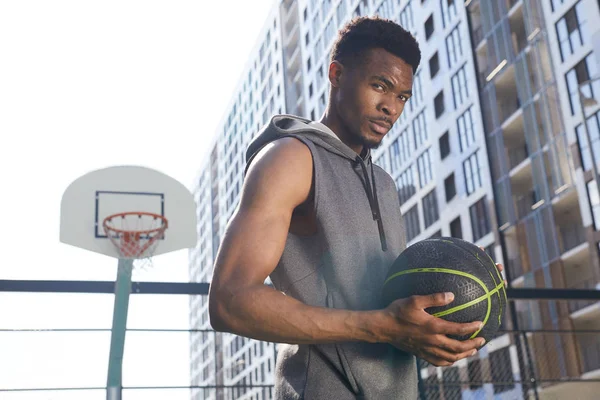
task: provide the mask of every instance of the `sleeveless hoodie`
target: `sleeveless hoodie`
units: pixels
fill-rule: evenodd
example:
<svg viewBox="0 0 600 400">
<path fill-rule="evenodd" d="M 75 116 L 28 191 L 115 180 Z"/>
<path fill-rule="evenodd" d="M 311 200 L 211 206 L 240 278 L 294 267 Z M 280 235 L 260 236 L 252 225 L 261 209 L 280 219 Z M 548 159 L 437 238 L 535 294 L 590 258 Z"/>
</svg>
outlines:
<svg viewBox="0 0 600 400">
<path fill-rule="evenodd" d="M 382 169 L 372 163 L 370 151 L 363 158 L 346 145 L 324 124 L 289 115 L 278 115 L 253 139 L 246 152 L 246 171 L 256 155 L 266 144 L 283 137 L 294 137 L 309 148 L 313 160 L 314 202 L 317 224 L 317 233 L 308 237 L 289 233 L 281 259 L 270 277 L 276 289 L 310 306 L 355 310 L 376 310 L 385 307 L 381 300 L 381 292 L 389 267 L 405 247 L 405 235 L 396 187 L 392 178 Z M 307 399 L 343 400 L 350 399 L 393 399 L 412 400 L 417 398 L 417 373 L 415 357 L 386 344 L 359 342 L 325 344 L 279 344 L 275 372 L 275 398 L 289 400 Z"/>
</svg>

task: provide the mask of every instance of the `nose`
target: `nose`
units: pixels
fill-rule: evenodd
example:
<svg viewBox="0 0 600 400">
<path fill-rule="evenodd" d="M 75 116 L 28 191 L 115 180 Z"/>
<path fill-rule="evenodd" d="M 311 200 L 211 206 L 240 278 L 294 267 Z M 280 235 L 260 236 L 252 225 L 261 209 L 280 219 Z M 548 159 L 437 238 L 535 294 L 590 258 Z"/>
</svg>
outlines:
<svg viewBox="0 0 600 400">
<path fill-rule="evenodd" d="M 399 109 L 397 104 L 396 103 L 394 98 L 384 98 L 380 104 L 380 111 L 389 116 L 393 118 L 395 118 L 397 115 Z"/>
</svg>

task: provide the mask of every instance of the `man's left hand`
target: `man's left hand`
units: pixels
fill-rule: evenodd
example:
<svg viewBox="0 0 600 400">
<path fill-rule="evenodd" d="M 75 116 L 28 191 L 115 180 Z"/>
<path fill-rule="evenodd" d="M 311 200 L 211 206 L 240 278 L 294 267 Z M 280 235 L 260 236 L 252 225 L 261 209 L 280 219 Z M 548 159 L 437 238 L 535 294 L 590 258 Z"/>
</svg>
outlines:
<svg viewBox="0 0 600 400">
<path fill-rule="evenodd" d="M 496 266 L 501 274 L 503 270 L 504 270 L 504 268 L 503 264 L 499 263 L 496 263 Z M 506 279 L 504 279 L 504 283 L 505 287 L 507 287 L 507 283 Z M 483 251 L 485 251 L 485 249 L 481 246 L 478 247 Z"/>
</svg>

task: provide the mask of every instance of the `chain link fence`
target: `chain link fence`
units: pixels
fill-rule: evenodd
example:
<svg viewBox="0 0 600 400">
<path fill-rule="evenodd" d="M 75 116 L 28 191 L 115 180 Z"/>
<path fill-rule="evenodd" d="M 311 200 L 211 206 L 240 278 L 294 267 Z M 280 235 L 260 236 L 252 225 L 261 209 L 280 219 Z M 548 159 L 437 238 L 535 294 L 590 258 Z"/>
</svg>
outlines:
<svg viewBox="0 0 600 400">
<path fill-rule="evenodd" d="M 474 356 L 456 363 L 450 367 L 437 368 L 419 359 L 420 400 L 424 400 L 545 399 L 591 400 L 600 398 L 600 310 L 599 303 L 588 302 L 585 308 L 575 301 L 514 300 L 516 313 L 514 320 L 508 312 L 504 327 L 513 328 L 516 324 L 520 329 L 505 329 Z"/>
</svg>

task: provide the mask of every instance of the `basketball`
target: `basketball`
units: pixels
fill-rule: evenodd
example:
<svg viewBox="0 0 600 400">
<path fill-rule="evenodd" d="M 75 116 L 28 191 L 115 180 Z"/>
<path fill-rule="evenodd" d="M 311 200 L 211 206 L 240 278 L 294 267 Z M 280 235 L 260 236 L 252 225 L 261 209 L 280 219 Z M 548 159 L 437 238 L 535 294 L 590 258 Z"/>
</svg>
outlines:
<svg viewBox="0 0 600 400">
<path fill-rule="evenodd" d="M 400 254 L 391 266 L 383 287 L 383 300 L 386 305 L 398 299 L 405 298 L 415 295 L 426 295 L 444 292 L 453 292 L 454 300 L 444 307 L 433 307 L 426 309 L 428 313 L 452 322 L 465 323 L 480 321 L 484 323 L 483 329 L 468 336 L 448 336 L 455 339 L 462 340 L 483 336 L 487 343 L 496 336 L 502 321 L 507 305 L 507 299 L 503 279 L 494 262 L 488 254 L 475 245 L 460 239 L 443 237 L 424 240 L 412 245 Z"/>
</svg>

